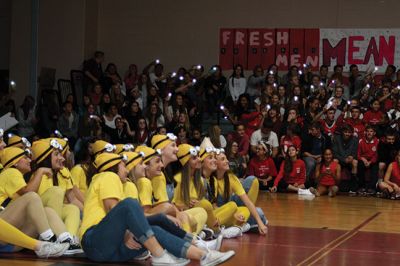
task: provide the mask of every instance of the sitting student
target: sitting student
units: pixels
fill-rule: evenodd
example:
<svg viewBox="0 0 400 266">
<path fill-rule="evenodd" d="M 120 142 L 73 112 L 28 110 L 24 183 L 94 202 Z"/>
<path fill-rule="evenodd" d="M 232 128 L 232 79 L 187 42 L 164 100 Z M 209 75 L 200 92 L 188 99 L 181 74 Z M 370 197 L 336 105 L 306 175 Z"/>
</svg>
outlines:
<svg viewBox="0 0 400 266">
<path fill-rule="evenodd" d="M 277 172 L 274 161 L 270 156 L 271 154 L 271 150 L 270 146 L 266 143 L 261 140 L 256 150 L 256 156 L 251 159 L 248 168 L 248 175 L 257 177 L 259 184 L 259 188 L 262 190 L 267 190 L 272 186 L 273 182 L 273 178 L 277 176 Z"/>
<path fill-rule="evenodd" d="M 72 235 L 67 232 L 65 226 L 53 209 L 44 207 L 40 198 L 35 192 L 43 175 L 52 175 L 50 168 L 39 168 L 28 183 L 25 182 L 23 175 L 31 172 L 31 161 L 28 152 L 16 147 L 11 147 L 3 150 L 0 156 L 2 164 L 4 168 L 0 175 L 0 205 L 6 206 L 4 210 L 0 212 L 0 218 L 33 237 L 39 236 L 41 240 L 53 242 L 57 241 L 67 243 L 72 243 L 73 239 Z M 68 246 L 64 254 L 74 254 L 77 249 L 76 245 Z M 0 251 L 15 251 L 20 249 L 12 247 L 12 246 L 5 250 L 0 246 Z"/>
<path fill-rule="evenodd" d="M 391 163 L 389 165 L 386 171 L 386 173 L 383 182 L 382 180 L 378 181 L 378 187 L 383 193 L 385 198 L 386 197 L 387 197 L 391 199 L 399 199 L 400 197 L 400 151 L 398 151 L 395 160 Z"/>
<path fill-rule="evenodd" d="M 304 161 L 298 158 L 298 152 L 295 146 L 290 146 L 288 149 L 285 160 L 281 165 L 279 172 L 274 182 L 273 187 L 269 189 L 272 192 L 283 192 L 292 191 L 296 192 L 301 195 L 313 195 L 317 191 L 312 187 L 309 189 L 305 189 L 306 173 L 306 169 Z"/>
<path fill-rule="evenodd" d="M 396 137 L 397 133 L 391 128 L 388 128 L 385 132 L 385 136 L 383 141 L 379 143 L 378 147 L 378 151 L 379 173 L 379 179 L 382 180 L 384 176 L 386 168 L 391 162 L 395 161 L 397 154 L 397 152 L 400 148 L 400 144 L 397 140 Z"/>
<path fill-rule="evenodd" d="M 318 164 L 316 168 L 316 178 L 318 183 L 317 192 L 317 196 L 327 194 L 331 197 L 334 197 L 338 191 L 338 187 L 340 180 L 341 171 L 340 164 L 336 161 L 333 160 L 333 154 L 331 149 L 326 149 L 323 154 L 322 162 Z"/>
<path fill-rule="evenodd" d="M 123 188 L 125 197 L 130 197 L 134 199 L 138 199 L 138 191 L 135 182 L 145 175 L 146 164 L 143 161 L 144 153 L 124 152 L 122 155 L 128 171 L 128 178 L 122 178 Z M 204 249 L 219 250 L 222 242 L 222 235 L 217 239 L 209 241 L 204 241 L 200 239 L 200 237 L 188 233 L 176 225 L 180 223 L 175 217 L 167 216 L 168 220 L 163 219 L 163 223 L 159 224 L 160 216 L 166 216 L 163 214 L 157 214 L 155 215 L 147 216 L 150 225 L 156 225 L 165 226 L 175 232 L 175 235 L 181 238 L 190 240 L 192 238 L 192 244 Z M 200 227 L 197 229 L 193 229 L 194 232 L 200 232 L 207 218 L 207 214 L 203 209 L 193 208 L 192 216 L 197 216 L 196 218 L 202 219 L 203 222 L 199 224 L 196 222 L 192 225 L 195 227 Z M 169 222 L 166 225 L 165 221 Z"/>
<path fill-rule="evenodd" d="M 65 177 L 65 176 L 59 174 L 59 171 L 64 168 L 63 163 L 65 160 L 62 154 L 63 148 L 59 142 L 55 139 L 50 140 L 39 140 L 34 142 L 32 146 L 33 160 L 33 164 L 34 172 L 31 176 L 30 181 L 35 184 L 33 191 L 37 192 L 41 197 L 44 206 L 54 209 L 59 216 L 64 222 L 70 234 L 74 237 L 74 242 L 70 244 L 76 251 L 77 253 L 82 251 L 74 236 L 77 236 L 80 220 L 80 215 L 78 207 L 72 204 L 64 203 L 67 195 L 69 195 L 73 187 L 70 176 Z M 40 168 L 48 169 L 46 173 L 39 174 Z"/>
<path fill-rule="evenodd" d="M 301 145 L 302 141 L 300 137 L 298 135 L 300 130 L 298 125 L 294 122 L 290 122 L 287 126 L 286 130 L 286 134 L 283 135 L 280 140 L 281 153 L 281 157 L 284 158 L 287 152 L 289 146 L 295 146 L 297 150 L 301 150 Z"/>
<path fill-rule="evenodd" d="M 379 133 L 383 132 L 383 126 L 387 123 L 385 115 L 380 109 L 382 108 L 378 99 L 374 99 L 371 103 L 371 109 L 364 114 L 363 119 L 364 124 L 368 124 L 373 126 L 375 127 L 375 131 L 378 129 Z M 378 134 L 380 136 L 383 134 Z"/>
<path fill-rule="evenodd" d="M 267 232 L 266 224 L 268 223 L 261 209 L 254 206 L 257 200 L 259 188 L 258 180 L 253 177 L 249 177 L 244 182 L 251 182 L 250 188 L 245 191 L 245 188 L 235 175 L 229 171 L 229 162 L 227 159 L 223 149 L 217 149 L 217 170 L 215 176 L 217 180 L 218 192 L 217 201 L 217 205 L 225 204 L 230 201 L 234 201 L 239 206 L 234 216 L 236 220 L 235 225 L 241 225 L 242 232 L 248 231 L 252 226 L 258 227 L 258 231 L 261 235 L 265 235 Z M 253 220 L 246 223 L 249 217 L 251 213 Z"/>
<path fill-rule="evenodd" d="M 22 137 L 9 133 L 8 135 L 8 139 L 7 146 L 10 147 L 17 147 L 22 149 L 26 149 L 31 147 L 31 143 L 24 137 Z"/>
<path fill-rule="evenodd" d="M 328 136 L 332 138 L 333 138 L 334 135 L 336 131 L 338 124 L 335 118 L 336 109 L 335 109 L 332 107 L 326 111 L 326 113 L 325 118 L 321 120 L 320 121 L 324 133 Z"/>
<path fill-rule="evenodd" d="M 310 134 L 307 134 L 302 143 L 303 159 L 306 165 L 306 171 L 307 181 L 311 183 L 311 175 L 312 175 L 317 163 L 320 163 L 322 158 L 322 152 L 326 149 L 331 147 L 331 138 L 322 132 L 321 124 L 318 122 L 314 122 L 316 123 L 312 123 L 309 129 Z"/>
<path fill-rule="evenodd" d="M 233 251 L 222 253 L 213 250 L 205 251 L 192 245 L 188 242 L 166 231 L 159 226 L 150 226 L 137 200 L 130 198 L 125 198 L 121 179 L 126 179 L 128 172 L 121 156 L 109 153 L 103 153 L 96 157 L 94 164 L 98 173 L 92 177 L 92 181 L 88 189 L 86 197 L 82 224 L 80 234 L 85 252 L 89 259 L 99 262 L 123 262 L 128 261 L 142 254 L 147 248 L 152 254 L 152 265 L 185 265 L 190 261 L 178 257 L 200 260 L 200 265 L 215 265 L 225 261 L 234 255 Z M 164 246 L 168 251 L 163 250 Z"/>
<path fill-rule="evenodd" d="M 349 125 L 354 129 L 353 132 L 354 136 L 361 138 L 364 136 L 365 126 L 362 119 L 361 118 L 361 108 L 358 106 L 352 106 L 350 109 L 351 117 L 347 118 L 343 118 L 342 123 L 348 124 Z"/>
<path fill-rule="evenodd" d="M 7 252 L 12 252 L 20 248 L 18 247 L 34 250 L 38 257 L 41 258 L 57 257 L 62 256 L 69 247 L 69 243 L 55 243 L 37 240 L 25 234 L 12 225 L 8 223 L 2 219 L 0 219 L 0 253 Z M 8 244 L 2 244 L 6 242 Z"/>
<path fill-rule="evenodd" d="M 245 177 L 246 173 L 247 165 L 245 159 L 242 155 L 239 154 L 238 149 L 239 151 L 239 146 L 237 142 L 233 141 L 234 142 L 228 142 L 226 155 L 229 161 L 230 168 L 235 175 L 240 179 Z"/>
<path fill-rule="evenodd" d="M 345 168 L 349 170 L 351 174 L 350 180 L 347 184 L 343 184 L 346 182 L 342 182 L 341 189 L 352 194 L 356 193 L 357 189 L 357 166 L 358 162 L 357 159 L 358 139 L 353 133 L 353 127 L 347 124 L 344 124 L 341 129 L 341 134 L 334 136 L 332 148 L 333 153 L 335 158 L 340 164 L 341 168 Z"/>
<path fill-rule="evenodd" d="M 378 158 L 377 149 L 379 144 L 379 140 L 375 137 L 376 133 L 375 129 L 371 126 L 367 125 L 365 129 L 365 137 L 359 140 L 357 156 L 358 162 L 358 184 L 359 188 L 357 192 L 361 195 L 374 195 L 376 192 L 375 188 L 378 178 Z M 367 182 L 365 174 L 366 174 L 366 170 L 370 170 L 369 177 L 371 179 Z"/>
</svg>

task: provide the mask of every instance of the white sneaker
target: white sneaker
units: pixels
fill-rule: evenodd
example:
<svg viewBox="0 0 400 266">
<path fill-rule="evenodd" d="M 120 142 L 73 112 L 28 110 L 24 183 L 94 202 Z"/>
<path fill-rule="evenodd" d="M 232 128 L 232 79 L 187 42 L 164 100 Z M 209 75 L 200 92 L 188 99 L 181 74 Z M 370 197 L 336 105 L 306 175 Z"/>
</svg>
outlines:
<svg viewBox="0 0 400 266">
<path fill-rule="evenodd" d="M 207 251 L 212 250 L 220 250 L 222 244 L 223 236 L 222 234 L 219 234 L 217 238 L 213 240 L 207 241 L 201 240 L 199 236 L 198 239 L 196 239 L 195 243 L 194 243 L 196 247 L 200 248 Z"/>
<path fill-rule="evenodd" d="M 210 228 L 209 228 L 205 225 L 202 230 L 200 235 L 199 233 L 199 236 L 204 240 L 212 240 L 214 236 L 214 231 Z"/>
<path fill-rule="evenodd" d="M 83 254 L 84 252 L 81 247 L 77 238 L 73 238 L 73 239 L 68 238 L 68 239 L 62 242 L 63 243 L 69 243 L 69 248 L 65 251 L 64 255 L 70 255 L 79 254 Z"/>
<path fill-rule="evenodd" d="M 298 193 L 299 195 L 314 196 L 314 194 L 308 189 L 303 189 L 299 188 Z"/>
<path fill-rule="evenodd" d="M 233 227 L 226 228 L 222 228 L 220 234 L 223 235 L 223 238 L 235 238 L 242 235 L 242 231 L 240 227 L 236 226 L 231 226 Z"/>
<path fill-rule="evenodd" d="M 178 258 L 171 254 L 165 250 L 161 256 L 157 257 L 152 256 L 152 265 L 155 266 L 165 266 L 169 265 L 182 266 L 186 265 L 191 262 L 190 261 L 189 259 Z"/>
<path fill-rule="evenodd" d="M 235 252 L 231 250 L 232 251 L 222 252 L 210 250 L 206 255 L 200 262 L 200 266 L 212 266 L 220 264 L 226 261 L 236 254 L 235 253 Z"/>
<path fill-rule="evenodd" d="M 46 242 L 42 242 L 42 245 L 41 245 L 39 250 L 35 252 L 39 258 L 43 258 L 56 257 L 62 256 L 66 251 L 69 247 L 69 243 L 58 243 Z"/>
<path fill-rule="evenodd" d="M 133 260 L 138 261 L 143 261 L 149 258 L 151 255 L 150 251 L 147 250 L 140 255 L 134 258 Z"/>
<path fill-rule="evenodd" d="M 245 223 L 241 226 L 241 230 L 243 234 L 244 233 L 248 232 L 251 228 L 250 224 L 249 223 Z"/>
</svg>

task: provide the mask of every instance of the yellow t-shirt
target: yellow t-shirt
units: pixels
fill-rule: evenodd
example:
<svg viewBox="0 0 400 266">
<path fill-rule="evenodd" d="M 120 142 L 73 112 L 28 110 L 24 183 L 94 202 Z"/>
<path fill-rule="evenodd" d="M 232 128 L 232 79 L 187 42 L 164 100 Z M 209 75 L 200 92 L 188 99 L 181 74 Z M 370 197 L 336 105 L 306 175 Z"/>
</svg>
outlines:
<svg viewBox="0 0 400 266">
<path fill-rule="evenodd" d="M 235 194 L 238 196 L 241 196 L 245 194 L 246 193 L 240 181 L 233 173 L 229 173 L 228 176 L 229 176 L 230 190 L 230 195 Z M 221 196 L 225 195 L 224 194 L 225 189 L 224 184 L 224 179 L 217 179 L 218 194 Z"/>
<path fill-rule="evenodd" d="M 153 194 L 153 190 L 151 181 L 147 178 L 146 177 L 142 177 L 137 180 L 137 187 L 138 191 L 139 199 L 141 206 L 151 206 L 153 205 L 152 198 Z"/>
<path fill-rule="evenodd" d="M 123 187 L 119 177 L 117 174 L 110 172 L 103 172 L 94 176 L 90 185 L 87 191 L 84 204 L 83 217 L 81 226 L 79 234 L 81 239 L 88 228 L 98 224 L 107 214 L 104 205 L 103 200 L 113 198 L 120 200 L 124 199 Z"/>
<path fill-rule="evenodd" d="M 81 164 L 79 164 L 75 166 L 71 169 L 72 182 L 74 186 L 75 184 L 81 192 L 84 193 L 87 191 L 86 175 L 84 170 Z"/>
<path fill-rule="evenodd" d="M 151 178 L 151 181 L 153 193 L 154 203 L 155 205 L 161 203 L 170 201 L 167 193 L 166 183 L 166 179 L 164 173 L 162 173 L 160 174 L 162 175 Z"/>
<path fill-rule="evenodd" d="M 184 206 L 188 207 L 184 202 L 183 198 L 181 195 L 182 188 L 181 185 L 182 184 L 181 180 L 182 176 L 181 173 L 179 173 L 175 175 L 174 178 L 177 183 L 177 184 L 174 190 L 174 196 L 172 202 L 176 204 L 178 206 Z M 194 199 L 199 200 L 199 196 L 195 187 L 194 183 L 193 178 L 190 179 L 189 188 L 189 195 L 190 199 Z"/>
<path fill-rule="evenodd" d="M 72 177 L 71 172 L 65 167 L 62 169 L 57 173 L 58 185 L 60 187 L 66 191 L 72 189 L 73 187 L 72 181 Z"/>
<path fill-rule="evenodd" d="M 27 185 L 21 172 L 18 170 L 14 168 L 10 168 L 3 170 L 0 175 L 0 205 L 8 198 L 15 199 L 19 197 L 20 196 L 16 193 L 21 189 L 23 188 Z"/>
<path fill-rule="evenodd" d="M 128 180 L 124 183 L 123 184 L 123 189 L 125 197 L 127 198 L 129 197 L 134 199 L 138 199 L 138 190 L 135 184 L 133 183 L 129 180 Z"/>
<path fill-rule="evenodd" d="M 41 195 L 46 192 L 49 188 L 53 187 L 53 178 L 46 175 L 43 175 L 41 179 L 41 181 L 38 190 L 38 194 Z"/>
</svg>

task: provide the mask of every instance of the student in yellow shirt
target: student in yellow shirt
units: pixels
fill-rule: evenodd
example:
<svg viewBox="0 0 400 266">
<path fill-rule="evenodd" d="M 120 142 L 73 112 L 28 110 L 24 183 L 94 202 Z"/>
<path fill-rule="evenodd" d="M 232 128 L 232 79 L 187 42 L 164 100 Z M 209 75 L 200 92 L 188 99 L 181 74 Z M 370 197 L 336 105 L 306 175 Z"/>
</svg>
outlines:
<svg viewBox="0 0 400 266">
<path fill-rule="evenodd" d="M 127 178 L 128 172 L 122 157 L 116 154 L 103 153 L 97 156 L 94 163 L 98 173 L 93 178 L 86 195 L 83 219 L 80 234 L 85 252 L 89 259 L 99 262 L 121 262 L 128 261 L 142 254 L 147 248 L 152 254 L 152 265 L 186 265 L 189 261 L 185 259 L 178 259 L 178 257 L 200 260 L 200 265 L 216 265 L 225 261 L 234 255 L 233 250 L 223 253 L 211 250 L 205 251 L 192 245 L 188 242 L 171 234 L 158 226 L 150 226 L 138 201 L 124 195 L 121 180 Z M 164 251 L 164 246 L 169 251 Z"/>
<path fill-rule="evenodd" d="M 37 191 L 43 202 L 44 206 L 53 208 L 65 224 L 69 233 L 73 236 L 77 236 L 80 220 L 79 208 L 77 206 L 70 204 L 65 204 L 64 202 L 73 188 L 69 171 L 62 174 L 58 172 L 64 168 L 63 163 L 65 160 L 62 154 L 63 147 L 61 145 L 56 139 L 49 140 L 39 140 L 34 142 L 32 146 L 34 173 L 31 177 L 31 179 L 37 174 L 36 171 L 40 168 L 52 169 L 48 175 L 42 175 Z M 74 237 L 74 242 L 71 242 L 71 247 L 78 253 L 82 252 L 77 241 Z"/>
<path fill-rule="evenodd" d="M 27 235 L 2 219 L 0 219 L 0 253 L 7 252 L 12 252 L 19 248 L 16 247 L 29 249 L 35 251 L 38 257 L 42 258 L 57 257 L 62 256 L 69 247 L 69 243 L 55 243 L 37 240 Z M 1 244 L 6 243 L 8 244 Z"/>
<path fill-rule="evenodd" d="M 86 193 L 89 184 L 87 182 L 87 175 L 89 168 L 93 161 L 91 153 L 91 147 L 93 144 L 91 140 L 81 140 L 80 143 L 80 148 L 75 157 L 77 164 L 70 170 L 71 174 L 72 180 L 73 185 L 77 187 L 83 195 Z"/>
<path fill-rule="evenodd" d="M 241 230 L 239 227 L 231 226 L 235 224 L 235 214 L 237 211 L 237 206 L 235 202 L 230 202 L 218 207 L 215 201 L 217 195 L 216 186 L 215 187 L 216 181 L 212 174 L 217 168 L 216 164 L 215 149 L 206 137 L 202 144 L 202 147 L 200 151 L 200 159 L 202 162 L 201 173 L 205 184 L 206 200 L 201 200 L 198 205 L 202 207 L 207 211 L 208 217 L 207 223 L 208 227 L 203 231 L 207 234 L 207 238 L 215 233 L 220 231 L 224 238 L 233 238 L 241 235 Z M 226 225 L 228 228 L 224 228 Z M 222 226 L 223 230 L 220 230 Z"/>
<path fill-rule="evenodd" d="M 163 165 L 161 158 L 161 150 L 154 150 L 151 148 L 144 146 L 138 146 L 136 149 L 137 152 L 142 152 L 144 155 L 143 161 L 146 166 L 145 176 L 137 178 L 136 182 L 139 193 L 139 199 L 142 206 L 146 214 L 156 214 L 163 213 L 169 215 L 176 218 L 176 223 L 181 225 L 183 229 L 187 232 L 192 233 L 193 231 L 192 227 L 197 229 L 197 224 L 202 222 L 200 221 L 194 220 L 196 217 L 189 216 L 189 214 L 185 212 L 181 212 L 172 204 L 167 201 L 161 202 L 155 199 L 156 192 L 152 190 L 154 188 L 151 183 L 152 178 L 156 178 L 160 176 Z M 205 212 L 201 210 L 197 210 L 200 212 Z M 158 202 L 158 205 L 153 203 Z"/>
<path fill-rule="evenodd" d="M 203 247 L 214 250 L 219 250 L 222 243 L 222 237 L 209 241 L 203 241 L 197 236 L 185 231 L 175 224 L 179 224 L 174 217 L 160 213 L 147 216 L 148 221 L 150 225 L 158 225 L 171 233 L 183 239 L 186 239 L 198 247 Z M 134 199 L 138 199 L 138 191 L 134 183 L 141 177 L 145 175 L 146 164 L 143 162 L 144 154 L 145 153 L 125 152 L 122 155 L 128 171 L 128 180 L 121 179 L 125 196 L 130 197 Z M 203 220 L 198 229 L 193 229 L 194 233 L 200 232 L 207 219 L 206 212 L 202 209 L 194 208 L 190 210 L 194 213 L 190 213 L 196 222 L 198 218 Z M 196 216 L 202 216 L 199 218 Z"/>
<path fill-rule="evenodd" d="M 7 206 L 4 210 L 0 212 L 0 218 L 14 226 L 30 236 L 37 237 L 38 233 L 41 239 L 47 241 L 72 242 L 72 236 L 66 232 L 65 226 L 52 208 L 44 208 L 41 199 L 35 192 L 40 183 L 42 176 L 51 174 L 51 170 L 47 168 L 39 168 L 36 173 L 27 184 L 24 179 L 23 175 L 31 171 L 31 165 L 30 153 L 19 148 L 13 147 L 3 149 L 0 156 L 2 165 L 4 165 L 4 169 L 0 175 L 0 205 Z M 73 250 L 68 250 L 66 254 L 72 254 Z"/>
<path fill-rule="evenodd" d="M 7 146 L 10 147 L 17 147 L 23 149 L 27 149 L 31 147 L 31 143 L 24 137 L 20 137 L 20 136 L 9 133 L 8 136 Z"/>
<path fill-rule="evenodd" d="M 238 210 L 235 216 L 238 225 L 242 224 L 242 232 L 250 230 L 250 224 L 246 223 L 251 213 L 255 221 L 258 226 L 258 230 L 260 234 L 265 235 L 267 232 L 267 228 L 264 221 L 261 218 L 259 212 L 256 208 L 254 204 L 255 204 L 246 193 L 241 183 L 237 177 L 229 170 L 229 162 L 227 158 L 223 149 L 216 149 L 217 169 L 215 173 L 215 177 L 217 178 L 217 183 L 216 185 L 218 193 L 217 200 L 217 205 L 222 206 L 220 205 L 224 204 L 228 202 L 232 202 L 232 198 L 235 194 L 240 200 L 240 206 L 238 203 Z M 255 179 L 256 183 L 257 193 L 258 195 L 258 181 L 259 180 Z M 263 214 L 261 210 L 262 216 Z"/>
<path fill-rule="evenodd" d="M 166 173 L 170 164 L 178 160 L 177 156 L 178 148 L 176 142 L 177 137 L 173 133 L 168 133 L 164 135 L 159 134 L 152 137 L 151 142 L 151 147 L 156 150 L 160 149 L 161 153 L 161 160 L 163 164 L 163 170 L 159 176 L 156 176 L 151 179 L 154 193 L 154 197 L 156 201 L 155 204 L 170 201 L 172 200 L 174 192 L 174 182 L 173 178 Z"/>
</svg>

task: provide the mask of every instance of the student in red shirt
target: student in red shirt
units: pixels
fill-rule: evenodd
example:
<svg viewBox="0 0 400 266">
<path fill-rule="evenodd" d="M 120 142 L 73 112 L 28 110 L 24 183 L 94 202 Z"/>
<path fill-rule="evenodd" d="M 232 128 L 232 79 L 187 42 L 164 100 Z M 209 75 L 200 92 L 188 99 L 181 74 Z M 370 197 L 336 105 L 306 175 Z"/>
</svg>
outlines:
<svg viewBox="0 0 400 266">
<path fill-rule="evenodd" d="M 358 190 L 358 194 L 363 195 L 374 195 L 376 192 L 375 188 L 378 178 L 378 155 L 377 151 L 379 140 L 375 137 L 376 133 L 375 129 L 371 125 L 367 125 L 365 129 L 365 137 L 360 139 L 359 142 L 357 155 L 358 161 L 358 184 L 359 188 Z M 368 169 L 369 171 L 369 179 L 367 182 L 365 174 Z"/>
<path fill-rule="evenodd" d="M 333 136 L 338 126 L 337 122 L 336 124 L 335 116 L 336 110 L 333 108 L 331 108 L 327 110 L 325 117 L 325 119 L 320 120 L 321 125 L 324 133 L 330 137 L 333 138 Z"/>
<path fill-rule="evenodd" d="M 346 124 L 350 125 L 354 130 L 354 133 L 353 133 L 355 137 L 362 138 L 365 130 L 365 126 L 362 120 L 361 118 L 360 120 L 361 110 L 359 106 L 352 106 L 350 112 L 351 116 L 352 117 L 343 119 L 343 123 Z"/>
<path fill-rule="evenodd" d="M 386 124 L 387 123 L 385 114 L 380 110 L 381 106 L 379 101 L 378 99 L 374 99 L 371 104 L 371 109 L 364 114 L 363 119 L 364 124 L 370 124 L 370 125 L 378 127 L 377 129 Z M 378 133 L 381 132 L 378 129 L 378 131 Z M 378 134 L 380 136 L 382 134 Z"/>
<path fill-rule="evenodd" d="M 327 194 L 331 197 L 334 197 L 338 191 L 338 186 L 340 181 L 341 175 L 341 168 L 339 163 L 333 160 L 333 154 L 331 149 L 326 149 L 323 154 L 322 162 L 317 165 L 315 174 L 318 183 L 317 192 L 318 195 L 322 195 Z"/>
<path fill-rule="evenodd" d="M 306 169 L 304 161 L 298 158 L 298 151 L 294 146 L 290 146 L 288 149 L 285 161 L 281 165 L 278 175 L 274 181 L 273 187 L 269 191 L 274 192 L 281 191 L 279 192 L 293 191 L 303 195 L 311 195 L 317 191 L 313 188 L 305 189 L 306 173 Z"/>
<path fill-rule="evenodd" d="M 400 151 L 398 151 L 395 161 L 389 164 L 383 181 L 378 182 L 378 188 L 383 192 L 386 197 L 390 197 L 390 199 L 399 199 L 400 197 Z"/>
<path fill-rule="evenodd" d="M 280 140 L 280 142 L 281 154 L 283 158 L 285 157 L 289 146 L 295 146 L 297 150 L 301 150 L 301 139 L 298 135 L 299 128 L 297 124 L 293 122 L 290 122 L 287 127 L 286 131 L 286 135 L 282 136 Z"/>
<path fill-rule="evenodd" d="M 257 177 L 259 181 L 259 186 L 260 190 L 267 190 L 272 186 L 272 182 L 274 176 L 276 178 L 277 172 L 274 161 L 270 156 L 272 151 L 269 145 L 265 141 L 260 141 L 256 149 L 256 156 L 251 159 L 248 166 L 248 175 Z"/>
</svg>

